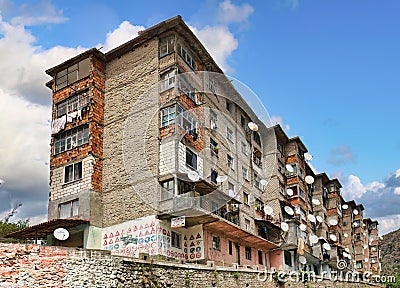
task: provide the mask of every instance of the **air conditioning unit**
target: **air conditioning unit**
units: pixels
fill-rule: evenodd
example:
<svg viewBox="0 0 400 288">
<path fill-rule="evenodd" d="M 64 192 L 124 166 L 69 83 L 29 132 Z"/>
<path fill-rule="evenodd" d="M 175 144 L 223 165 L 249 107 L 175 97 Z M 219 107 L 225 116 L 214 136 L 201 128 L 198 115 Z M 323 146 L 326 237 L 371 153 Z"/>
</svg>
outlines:
<svg viewBox="0 0 400 288">
<path fill-rule="evenodd" d="M 214 261 L 207 261 L 207 264 L 205 264 L 209 267 L 214 267 L 215 265 Z"/>
</svg>

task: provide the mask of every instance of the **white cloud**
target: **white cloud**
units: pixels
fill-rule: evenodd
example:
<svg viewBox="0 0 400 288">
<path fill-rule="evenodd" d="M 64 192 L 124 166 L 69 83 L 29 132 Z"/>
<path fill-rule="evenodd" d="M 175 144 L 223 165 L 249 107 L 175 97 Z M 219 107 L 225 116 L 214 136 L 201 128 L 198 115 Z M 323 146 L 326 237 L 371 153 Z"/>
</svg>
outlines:
<svg viewBox="0 0 400 288">
<path fill-rule="evenodd" d="M 240 6 L 232 4 L 230 0 L 225 0 L 224 2 L 220 3 L 219 8 L 220 8 L 219 15 L 219 20 L 224 23 L 239 22 L 241 22 L 246 21 L 249 16 L 254 12 L 254 8 L 248 4 L 244 3 Z"/>
<path fill-rule="evenodd" d="M 101 51 L 105 52 L 109 51 L 130 40 L 138 36 L 138 32 L 145 29 L 145 27 L 143 26 L 129 24 L 131 23 L 127 21 L 123 21 L 114 31 L 107 33 L 106 40 L 103 46 L 103 50 Z"/>
<path fill-rule="evenodd" d="M 232 52 L 238 48 L 238 41 L 232 33 L 230 32 L 228 27 L 224 26 L 206 26 L 203 28 L 199 29 L 193 26 L 189 26 L 193 32 L 200 40 L 216 62 L 221 68 L 225 72 L 233 72 L 233 68 L 229 66 L 227 62 L 227 58 L 232 54 Z"/>
<path fill-rule="evenodd" d="M 398 169 L 395 173 L 396 178 L 399 178 L 400 176 L 400 169 Z"/>
<path fill-rule="evenodd" d="M 362 184 L 360 178 L 354 175 L 349 175 L 347 178 L 346 182 L 343 187 L 342 193 L 344 197 L 346 200 L 350 200 L 355 198 L 359 198 L 367 191 L 366 187 Z"/>
<path fill-rule="evenodd" d="M 16 16 L 11 19 L 11 23 L 14 25 L 23 25 L 28 26 L 44 24 L 53 23 L 61 23 L 69 20 L 63 16 L 63 10 L 56 10 L 50 1 L 46 0 L 43 0 L 38 3 L 30 4 L 32 3 L 25 3 L 21 5 L 18 9 L 20 15 Z"/>
<path fill-rule="evenodd" d="M 378 220 L 379 224 L 379 233 L 380 235 L 384 235 L 391 232 L 396 230 L 400 228 L 400 214 L 398 215 L 393 215 L 385 217 L 379 217 L 375 219 Z"/>
<path fill-rule="evenodd" d="M 394 190 L 394 194 L 396 195 L 400 195 L 400 187 L 396 187 Z"/>
<path fill-rule="evenodd" d="M 0 77 L 0 86 L 4 92 L 17 95 L 25 98 L 30 101 L 42 104 L 51 104 L 50 98 L 51 94 L 49 89 L 43 84 L 51 78 L 44 73 L 45 69 L 49 68 L 85 50 L 82 48 L 68 48 L 58 46 L 48 50 L 44 50 L 39 46 L 35 46 L 36 38 L 21 25 L 13 25 L 0 19 L 0 35 L 4 35 L 0 40 L 0 55 L 7 55 L 7 57 L 2 57 L 2 61 L 0 61 L 0 73 L 5 77 Z"/>
</svg>

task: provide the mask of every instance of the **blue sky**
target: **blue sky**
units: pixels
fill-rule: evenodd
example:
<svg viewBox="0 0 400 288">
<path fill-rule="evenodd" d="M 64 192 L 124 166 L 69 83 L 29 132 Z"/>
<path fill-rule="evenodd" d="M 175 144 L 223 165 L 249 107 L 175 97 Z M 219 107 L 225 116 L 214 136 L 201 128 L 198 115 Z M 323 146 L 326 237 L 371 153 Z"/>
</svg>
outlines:
<svg viewBox="0 0 400 288">
<path fill-rule="evenodd" d="M 383 233 L 400 227 L 400 136 L 396 111 L 400 105 L 400 24 L 398 17 L 399 1 L 340 1 L 269 0 L 265 1 L 130 1 L 18 1 L 0 0 L 0 72 L 4 75 L 0 79 L 0 179 L 7 181 L 0 188 L 0 214 L 17 201 L 25 203 L 19 217 L 30 217 L 34 223 L 45 219 L 47 205 L 50 102 L 50 92 L 42 85 L 48 79 L 43 71 L 88 48 L 104 46 L 103 52 L 137 35 L 137 31 L 179 14 L 190 26 L 225 71 L 251 88 L 263 102 L 274 122 L 280 123 L 290 136 L 300 136 L 314 158 L 312 164 L 316 170 L 340 179 L 344 187 L 343 192 L 346 199 L 355 198 L 356 202 L 372 204 L 366 209 L 366 215 L 380 220 Z"/>
</svg>

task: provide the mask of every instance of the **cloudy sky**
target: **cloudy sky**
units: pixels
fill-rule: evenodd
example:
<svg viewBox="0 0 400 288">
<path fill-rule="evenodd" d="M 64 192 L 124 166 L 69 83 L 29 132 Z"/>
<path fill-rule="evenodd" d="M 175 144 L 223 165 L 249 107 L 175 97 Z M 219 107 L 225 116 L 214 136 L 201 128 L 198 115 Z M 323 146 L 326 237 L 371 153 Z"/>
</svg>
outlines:
<svg viewBox="0 0 400 288">
<path fill-rule="evenodd" d="M 178 14 L 187 22 L 225 72 L 249 86 L 263 102 L 274 122 L 282 124 L 289 136 L 300 136 L 314 157 L 313 165 L 319 171 L 340 179 L 345 199 L 354 199 L 366 207 L 366 216 L 380 220 L 382 234 L 400 227 L 400 132 L 397 116 L 400 105 L 400 24 L 398 17 L 400 4 L 397 0 L 309 1 L 295 0 L 241 1 L 228 0 L 188 1 L 49 1 L 22 1 L 0 0 L 0 120 L 0 176 L 5 182 L 0 188 L 0 217 L 16 203 L 23 202 L 18 217 L 31 219 L 31 223 L 38 223 L 46 218 L 48 190 L 50 126 L 50 90 L 43 85 L 49 79 L 43 71 L 91 47 L 102 47 L 103 53 L 136 36 L 137 32 Z"/>
</svg>

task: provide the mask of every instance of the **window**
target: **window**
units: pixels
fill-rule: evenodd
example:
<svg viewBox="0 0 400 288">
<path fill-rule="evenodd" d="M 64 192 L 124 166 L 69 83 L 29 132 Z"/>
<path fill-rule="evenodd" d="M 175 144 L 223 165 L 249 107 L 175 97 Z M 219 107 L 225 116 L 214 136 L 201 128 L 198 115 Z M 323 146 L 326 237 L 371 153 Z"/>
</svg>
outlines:
<svg viewBox="0 0 400 288">
<path fill-rule="evenodd" d="M 305 198 L 305 194 L 303 190 L 299 187 L 298 188 L 298 195 L 304 199 Z"/>
<path fill-rule="evenodd" d="M 186 164 L 190 167 L 196 170 L 197 168 L 197 155 L 193 152 L 190 149 L 186 148 Z"/>
<path fill-rule="evenodd" d="M 247 260 L 251 260 L 252 256 L 251 258 L 251 247 L 246 246 L 245 249 L 245 257 Z"/>
<path fill-rule="evenodd" d="M 244 155 L 248 155 L 248 153 L 247 144 L 245 142 L 241 142 L 241 150 Z"/>
<path fill-rule="evenodd" d="M 175 106 L 171 106 L 161 110 L 161 127 L 165 127 L 175 123 Z"/>
<path fill-rule="evenodd" d="M 67 218 L 75 216 L 77 216 L 79 211 L 79 200 L 77 199 L 70 201 L 59 205 L 59 210 L 60 218 Z"/>
<path fill-rule="evenodd" d="M 231 114 L 233 111 L 233 103 L 228 100 L 226 100 L 226 110 L 230 112 Z"/>
<path fill-rule="evenodd" d="M 363 267 L 362 261 L 356 261 L 355 268 L 358 269 L 362 269 Z"/>
<path fill-rule="evenodd" d="M 262 156 L 261 152 L 257 149 L 254 149 L 253 156 L 253 160 L 254 164 L 261 168 L 262 164 Z"/>
<path fill-rule="evenodd" d="M 171 70 L 161 75 L 160 80 L 160 92 L 162 92 L 175 87 L 175 80 L 176 70 Z"/>
<path fill-rule="evenodd" d="M 284 253 L 284 257 L 285 265 L 290 266 L 292 266 L 292 257 L 290 252 L 285 250 Z"/>
<path fill-rule="evenodd" d="M 259 265 L 263 265 L 263 252 L 259 250 L 258 251 L 258 261 Z"/>
<path fill-rule="evenodd" d="M 230 169 L 234 170 L 234 161 L 233 157 L 228 154 L 227 155 L 227 164 Z"/>
<path fill-rule="evenodd" d="M 161 182 L 161 200 L 166 200 L 172 198 L 174 194 L 174 180 L 172 179 L 170 180 L 166 180 L 168 181 Z"/>
<path fill-rule="evenodd" d="M 248 181 L 248 169 L 244 167 L 242 167 L 242 175 L 243 179 Z"/>
<path fill-rule="evenodd" d="M 374 256 L 372 257 L 371 258 L 371 263 L 373 264 L 377 262 L 377 258 L 378 257 Z"/>
<path fill-rule="evenodd" d="M 241 127 L 246 130 L 246 121 L 244 116 L 242 114 L 240 118 L 241 118 Z"/>
<path fill-rule="evenodd" d="M 284 174 L 284 166 L 282 162 L 280 161 L 278 161 L 278 170 L 283 176 Z"/>
<path fill-rule="evenodd" d="M 217 171 L 213 170 L 211 172 L 210 178 L 211 182 L 215 183 L 216 185 L 217 183 L 217 179 L 218 175 Z"/>
<path fill-rule="evenodd" d="M 254 174 L 254 186 L 259 189 L 262 190 L 261 179 L 255 172 Z"/>
<path fill-rule="evenodd" d="M 85 107 L 89 104 L 89 92 L 87 89 L 86 91 L 76 94 L 56 104 L 56 117 L 58 118 L 66 114 L 74 112 L 79 110 Z"/>
<path fill-rule="evenodd" d="M 296 205 L 295 208 L 296 214 L 299 214 L 301 218 L 301 219 L 306 220 L 306 213 L 304 209 L 303 209 L 298 205 Z"/>
<path fill-rule="evenodd" d="M 218 151 L 219 149 L 218 144 L 214 139 L 210 138 L 210 145 L 211 155 L 216 156 L 218 156 Z"/>
<path fill-rule="evenodd" d="M 191 182 L 187 182 L 179 180 L 178 181 L 178 193 L 179 195 L 184 194 L 190 192 L 194 190 L 194 184 Z"/>
<path fill-rule="evenodd" d="M 177 248 L 181 248 L 181 234 L 177 233 L 173 231 L 171 233 L 171 246 Z"/>
<path fill-rule="evenodd" d="M 356 241 L 360 241 L 361 239 L 361 233 L 358 233 L 355 235 Z"/>
<path fill-rule="evenodd" d="M 188 50 L 182 44 L 178 43 L 177 47 L 178 53 L 189 66 L 194 70 L 196 69 L 195 61 L 194 60 L 192 56 Z"/>
<path fill-rule="evenodd" d="M 214 250 L 218 250 L 219 252 L 220 248 L 220 237 L 218 236 L 212 236 L 212 247 Z"/>
<path fill-rule="evenodd" d="M 245 218 L 244 225 L 245 230 L 249 231 L 250 229 L 250 220 Z"/>
<path fill-rule="evenodd" d="M 169 36 L 171 37 L 164 38 L 160 40 L 160 57 L 162 57 L 174 51 L 174 36 Z"/>
<path fill-rule="evenodd" d="M 372 223 L 370 226 L 370 229 L 373 230 L 377 229 L 377 224 L 376 223 Z"/>
<path fill-rule="evenodd" d="M 231 141 L 231 142 L 235 141 L 233 139 L 233 134 L 232 129 L 231 131 L 228 127 L 227 129 L 227 139 Z"/>
<path fill-rule="evenodd" d="M 235 185 L 230 182 L 228 182 L 228 190 L 229 196 L 234 197 L 235 197 L 236 194 L 235 189 Z M 233 191 L 234 192 L 229 192 L 229 191 Z"/>
<path fill-rule="evenodd" d="M 196 133 L 197 123 L 196 119 L 193 115 L 189 110 L 184 111 L 179 105 L 178 107 L 177 116 L 179 125 L 188 133 L 192 135 L 195 135 Z"/>
<path fill-rule="evenodd" d="M 54 154 L 56 154 L 64 152 L 64 151 L 72 149 L 82 145 L 88 143 L 89 137 L 89 126 L 87 125 L 83 125 L 66 131 L 55 136 L 54 143 Z"/>
<path fill-rule="evenodd" d="M 211 92 L 214 93 L 216 92 L 216 88 L 214 79 L 209 79 L 208 83 L 208 87 Z"/>
<path fill-rule="evenodd" d="M 299 171 L 299 177 L 302 179 L 304 179 L 304 173 L 303 169 L 300 168 Z"/>
<path fill-rule="evenodd" d="M 76 181 L 82 179 L 82 162 L 80 162 L 73 164 L 69 165 L 64 168 L 64 183 L 68 183 L 74 181 Z"/>
<path fill-rule="evenodd" d="M 265 211 L 264 210 L 264 204 L 261 200 L 257 199 L 256 199 L 255 203 L 255 207 L 256 211 L 261 212 Z"/>
<path fill-rule="evenodd" d="M 353 225 L 355 228 L 360 227 L 361 222 L 359 221 L 361 220 L 355 220 L 353 224 Z"/>
<path fill-rule="evenodd" d="M 243 192 L 243 202 L 245 205 L 249 205 L 249 194 L 245 192 Z"/>
<path fill-rule="evenodd" d="M 61 89 L 75 82 L 88 76 L 89 76 L 90 70 L 90 60 L 91 59 L 87 58 L 57 73 L 55 77 L 56 89 L 57 90 Z"/>
<path fill-rule="evenodd" d="M 259 135 L 258 132 L 254 131 L 253 132 L 253 138 L 256 144 L 257 143 L 260 147 L 261 145 L 261 140 Z"/>
<path fill-rule="evenodd" d="M 229 255 L 233 255 L 233 244 L 231 240 L 229 240 L 228 245 L 228 247 Z"/>
<path fill-rule="evenodd" d="M 210 128 L 213 130 L 217 129 L 217 116 L 216 111 L 215 113 L 212 109 L 210 112 Z"/>
<path fill-rule="evenodd" d="M 289 166 L 293 167 L 289 170 L 287 168 L 286 175 L 286 176 L 290 177 L 298 175 L 297 174 L 297 165 L 296 163 L 294 164 L 287 164 L 288 168 Z"/>
<path fill-rule="evenodd" d="M 279 190 L 281 194 L 285 195 L 285 187 L 283 183 L 279 182 Z"/>
</svg>

